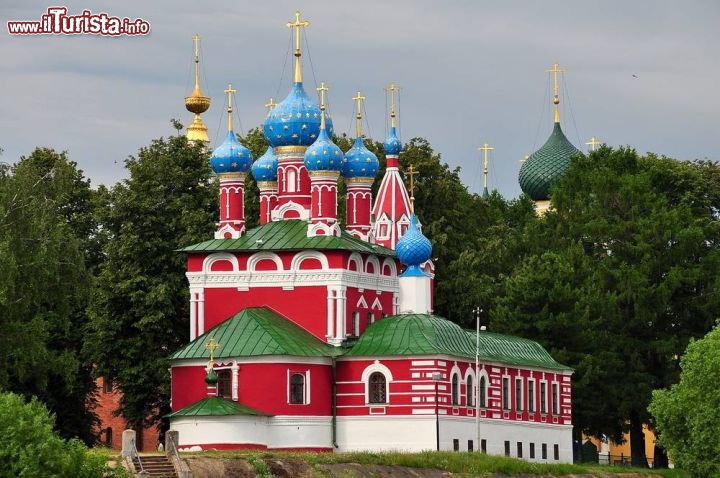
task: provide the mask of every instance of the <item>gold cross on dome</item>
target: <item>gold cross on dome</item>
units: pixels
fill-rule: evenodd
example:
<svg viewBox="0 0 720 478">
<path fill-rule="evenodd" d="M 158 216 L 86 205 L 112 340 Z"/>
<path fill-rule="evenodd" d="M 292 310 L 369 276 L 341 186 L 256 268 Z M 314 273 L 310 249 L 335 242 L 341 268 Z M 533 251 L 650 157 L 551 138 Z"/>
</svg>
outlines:
<svg viewBox="0 0 720 478">
<path fill-rule="evenodd" d="M 405 174 L 409 177 L 410 183 L 410 200 L 411 212 L 414 212 L 414 176 L 420 173 L 414 168 L 411 164 Z"/>
<path fill-rule="evenodd" d="M 212 363 L 214 360 L 214 351 L 219 347 L 219 343 L 213 338 L 215 337 L 211 337 L 209 341 L 205 343 L 204 347 L 210 352 L 210 362 Z"/>
<path fill-rule="evenodd" d="M 351 99 L 356 101 L 357 105 L 356 126 L 356 136 L 359 137 L 362 135 L 362 102 L 367 98 L 362 95 L 360 91 L 358 91 L 356 96 Z"/>
<path fill-rule="evenodd" d="M 559 63 L 555 63 L 552 69 L 546 70 L 545 71 L 553 74 L 554 80 L 554 97 L 553 101 L 554 105 L 554 119 L 555 123 L 559 123 L 559 94 L 558 73 L 562 73 L 568 70 L 565 68 L 560 68 Z"/>
<path fill-rule="evenodd" d="M 602 142 L 593 136 L 589 141 L 584 144 L 591 146 L 590 147 L 590 151 L 595 151 L 599 145 L 603 144 Z"/>
<path fill-rule="evenodd" d="M 301 21 L 300 18 L 301 14 L 299 10 L 295 12 L 295 22 L 288 22 L 287 27 L 296 30 L 294 31 L 295 41 L 295 53 L 294 51 L 295 61 L 294 82 L 297 83 L 302 82 L 302 70 L 300 56 L 301 58 L 301 28 L 309 26 L 309 21 Z"/>
<path fill-rule="evenodd" d="M 321 119 L 320 129 L 323 130 L 326 128 L 326 117 L 325 112 L 326 108 L 325 101 L 325 96 L 329 89 L 324 82 L 321 82 L 320 87 L 316 88 L 319 93 L 320 97 L 320 101 Z"/>
<path fill-rule="evenodd" d="M 274 102 L 274 98 L 271 97 L 269 101 L 269 102 L 264 105 L 268 110 L 272 110 L 277 104 Z"/>
<path fill-rule="evenodd" d="M 391 127 L 396 127 L 395 120 L 396 116 L 395 105 L 396 107 L 395 100 L 395 95 L 399 92 L 401 88 L 394 83 L 392 83 L 384 90 L 390 94 L 390 107 Z"/>
<path fill-rule="evenodd" d="M 224 90 L 225 93 L 227 93 L 228 103 L 227 109 L 228 117 L 228 131 L 232 131 L 233 127 L 232 111 L 232 95 L 238 91 L 233 89 L 231 84 L 229 82 L 227 89 Z"/>
<path fill-rule="evenodd" d="M 495 148 L 490 146 L 487 142 L 481 147 L 477 149 L 484 152 L 484 188 L 487 189 L 488 173 L 488 152 L 494 150 Z"/>
</svg>

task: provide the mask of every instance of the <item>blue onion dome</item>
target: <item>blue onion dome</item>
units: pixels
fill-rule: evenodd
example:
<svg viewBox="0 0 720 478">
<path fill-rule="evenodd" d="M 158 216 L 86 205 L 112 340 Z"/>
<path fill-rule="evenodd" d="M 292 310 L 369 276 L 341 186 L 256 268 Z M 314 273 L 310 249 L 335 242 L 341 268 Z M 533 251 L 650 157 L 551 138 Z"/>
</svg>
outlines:
<svg viewBox="0 0 720 478">
<path fill-rule="evenodd" d="M 402 144 L 396 133 L 396 127 L 392 126 L 387 138 L 385 141 L 384 146 L 385 153 L 388 155 L 393 155 L 397 156 L 400 152 L 402 148 Z"/>
<path fill-rule="evenodd" d="M 379 162 L 376 156 L 369 150 L 364 145 L 362 137 L 358 136 L 353 145 L 344 156 L 342 167 L 342 175 L 346 178 L 374 178 L 378 172 L 379 166 Z"/>
<path fill-rule="evenodd" d="M 410 216 L 410 223 L 408 229 L 398 242 L 396 246 L 396 254 L 400 261 L 409 267 L 402 275 L 425 275 L 418 266 L 430 259 L 432 252 L 432 245 L 428 238 L 424 236 L 417 226 L 417 219 L 414 213 Z"/>
<path fill-rule="evenodd" d="M 252 157 L 250 151 L 237 141 L 236 135 L 233 131 L 229 131 L 222 144 L 213 151 L 210 158 L 210 162 L 214 172 L 217 174 L 234 172 L 245 173 L 249 170 L 252 164 Z"/>
<path fill-rule="evenodd" d="M 522 191 L 536 201 L 549 199 L 549 192 L 552 185 L 566 172 L 570 165 L 570 159 L 573 155 L 582 154 L 565 136 L 558 122 L 556 122 L 552 133 L 544 145 L 528 157 L 521 167 L 519 174 L 519 181 Z"/>
<path fill-rule="evenodd" d="M 251 171 L 254 178 L 257 182 L 270 181 L 277 181 L 277 176 L 278 160 L 273 151 L 273 147 L 269 146 L 265 153 L 253 163 Z"/>
<path fill-rule="evenodd" d="M 341 150 L 337 145 L 333 143 L 328 134 L 326 129 L 321 129 L 317 140 L 306 150 L 304 162 L 305 166 L 308 171 L 340 171 L 343 163 L 343 154 Z"/>
<path fill-rule="evenodd" d="M 309 146 L 317 139 L 320 130 L 321 112 L 319 105 L 310 99 L 304 90 L 302 82 L 295 82 L 287 97 L 270 111 L 263 125 L 264 133 L 269 143 L 273 147 L 293 145 Z M 333 130 L 332 122 L 326 114 L 326 127 L 330 136 Z"/>
</svg>

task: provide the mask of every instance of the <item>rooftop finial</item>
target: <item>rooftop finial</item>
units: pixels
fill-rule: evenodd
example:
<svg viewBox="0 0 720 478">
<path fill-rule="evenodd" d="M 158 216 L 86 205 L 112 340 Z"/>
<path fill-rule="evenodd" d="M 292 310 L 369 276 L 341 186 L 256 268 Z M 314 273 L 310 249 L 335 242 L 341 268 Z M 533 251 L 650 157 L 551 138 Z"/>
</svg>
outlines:
<svg viewBox="0 0 720 478">
<path fill-rule="evenodd" d="M 392 83 L 384 90 L 389 93 L 390 97 L 390 109 L 391 127 L 396 127 L 396 113 L 395 106 L 396 108 L 395 99 L 395 94 L 399 92 L 401 88 L 393 83 Z"/>
<path fill-rule="evenodd" d="M 269 111 L 273 109 L 277 105 L 274 101 L 274 98 L 270 97 L 269 102 L 264 105 Z"/>
<path fill-rule="evenodd" d="M 483 195 L 487 195 L 488 177 L 488 152 L 494 150 L 495 148 L 490 146 L 487 142 L 481 147 L 477 149 L 484 152 L 484 167 L 483 171 L 484 177 L 484 188 Z"/>
<path fill-rule="evenodd" d="M 195 85 L 195 89 L 200 89 L 199 80 L 199 45 L 201 37 L 197 33 L 193 36 L 194 50 L 194 65 Z"/>
<path fill-rule="evenodd" d="M 596 150 L 598 146 L 602 144 L 602 141 L 599 140 L 593 136 L 589 141 L 585 143 L 586 145 L 590 146 L 590 151 L 594 151 Z"/>
<path fill-rule="evenodd" d="M 238 90 L 233 89 L 231 84 L 229 83 L 227 89 L 223 91 L 227 94 L 228 104 L 227 108 L 228 118 L 228 131 L 233 131 L 233 122 L 232 95 Z"/>
<path fill-rule="evenodd" d="M 210 103 L 210 97 L 205 97 L 200 88 L 199 51 L 200 36 L 196 33 L 193 37 L 194 49 L 194 75 L 195 83 L 194 88 L 191 94 L 185 98 L 185 105 L 187 110 L 195 114 L 193 122 L 188 126 L 187 135 L 188 140 L 196 141 L 209 142 L 209 139 L 206 126 L 201 119 L 200 114 L 208 110 Z"/>
<path fill-rule="evenodd" d="M 309 26 L 309 21 L 300 21 L 301 14 L 299 10 L 295 12 L 295 22 L 287 22 L 287 27 L 295 29 L 294 35 L 295 37 L 295 49 L 294 53 L 295 59 L 294 82 L 298 83 L 302 82 L 301 49 L 301 28 Z"/>
<path fill-rule="evenodd" d="M 410 182 L 410 205 L 411 213 L 414 213 L 414 176 L 420 173 L 414 169 L 413 165 L 410 165 L 406 173 L 409 178 Z"/>
<path fill-rule="evenodd" d="M 209 340 L 204 346 L 210 353 L 210 356 L 209 363 L 211 366 L 214 361 L 214 352 L 219 346 L 219 342 L 213 337 L 212 336 Z"/>
<path fill-rule="evenodd" d="M 352 98 L 357 102 L 356 128 L 356 137 L 362 137 L 362 102 L 367 98 L 364 96 L 362 96 L 360 91 L 358 91 L 356 96 Z"/>
<path fill-rule="evenodd" d="M 322 130 L 326 129 L 325 116 L 326 105 L 325 104 L 325 96 L 329 89 L 324 82 L 321 82 L 320 87 L 316 88 L 319 93 L 320 97 L 320 101 L 321 119 L 320 129 Z"/>
<path fill-rule="evenodd" d="M 554 97 L 553 101 L 554 107 L 554 123 L 560 123 L 559 114 L 559 92 L 558 73 L 562 73 L 568 70 L 565 68 L 560 68 L 559 63 L 555 63 L 551 69 L 545 71 L 549 73 L 553 73 L 554 81 Z"/>
</svg>

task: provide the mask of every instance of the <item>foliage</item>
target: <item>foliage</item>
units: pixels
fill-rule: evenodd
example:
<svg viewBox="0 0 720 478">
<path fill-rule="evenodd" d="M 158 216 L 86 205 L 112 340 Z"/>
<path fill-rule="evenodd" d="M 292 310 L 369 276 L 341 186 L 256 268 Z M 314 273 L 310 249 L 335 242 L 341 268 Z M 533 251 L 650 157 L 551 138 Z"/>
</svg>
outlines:
<svg viewBox="0 0 720 478">
<path fill-rule="evenodd" d="M 138 425 L 146 419 L 153 422 L 168 411 L 169 396 L 168 355 L 187 341 L 189 310 L 188 288 L 184 275 L 186 258 L 177 249 L 212 237 L 217 214 L 217 188 L 211 183 L 208 156 L 202 145 L 188 143 L 184 136 L 157 139 L 125 162 L 131 176 L 110 190 L 108 205 L 101 214 L 101 221 L 109 237 L 106 247 L 106 261 L 102 264 L 90 307 L 90 321 L 85 343 L 85 352 L 97 367 L 97 373 L 111 378 L 123 393 L 119 411 L 133 425 Z"/>
<path fill-rule="evenodd" d="M 0 463 L 4 463 L 0 470 L 0 477 L 16 478 L 55 477 L 61 478 L 72 477 L 85 478 L 116 477 L 127 476 L 120 470 L 112 470 L 106 466 L 104 457 L 89 453 L 83 444 L 77 440 L 65 441 L 53 432 L 54 420 L 44 405 L 35 398 L 26 403 L 21 396 L 10 393 L 0 393 L 0 434 L 3 438 L 0 442 Z"/>
<path fill-rule="evenodd" d="M 659 432 L 658 440 L 668 451 L 677 466 L 689 472 L 696 477 L 712 477 L 720 475 L 720 443 L 717 439 L 716 433 L 720 425 L 720 410 L 717 406 L 720 401 L 720 389 L 717 385 L 720 381 L 720 327 L 717 326 L 702 339 L 690 343 L 680 362 L 681 368 L 680 381 L 668 390 L 655 390 L 649 409 L 655 419 L 655 424 Z"/>
<path fill-rule="evenodd" d="M 82 344 L 85 313 L 90 287 L 90 274 L 86 266 L 96 264 L 101 260 L 96 236 L 97 226 L 94 220 L 94 194 L 82 171 L 62 153 L 45 148 L 38 148 L 11 168 L 5 166 L 0 173 L 0 269 L 0 325 L 4 333 L 0 336 L 0 387 L 28 396 L 37 396 L 58 416 L 58 430 L 66 437 L 79 437 L 91 443 L 94 418 L 87 410 L 86 397 L 93 387 L 89 364 L 81 362 L 78 357 Z"/>
</svg>

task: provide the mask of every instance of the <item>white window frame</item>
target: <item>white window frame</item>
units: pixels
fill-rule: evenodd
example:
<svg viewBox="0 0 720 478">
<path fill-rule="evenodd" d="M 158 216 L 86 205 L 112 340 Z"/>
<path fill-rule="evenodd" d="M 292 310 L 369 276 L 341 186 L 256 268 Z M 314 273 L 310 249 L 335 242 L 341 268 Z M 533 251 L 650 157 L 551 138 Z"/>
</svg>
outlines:
<svg viewBox="0 0 720 478">
<path fill-rule="evenodd" d="M 310 389 L 310 370 L 306 369 L 305 371 L 294 369 L 287 368 L 286 387 L 287 385 L 286 394 L 286 401 L 288 405 L 308 405 L 311 403 L 310 396 L 311 398 Z M 291 403 L 291 377 L 296 374 L 302 375 L 304 378 L 303 399 L 303 403 Z"/>
</svg>

